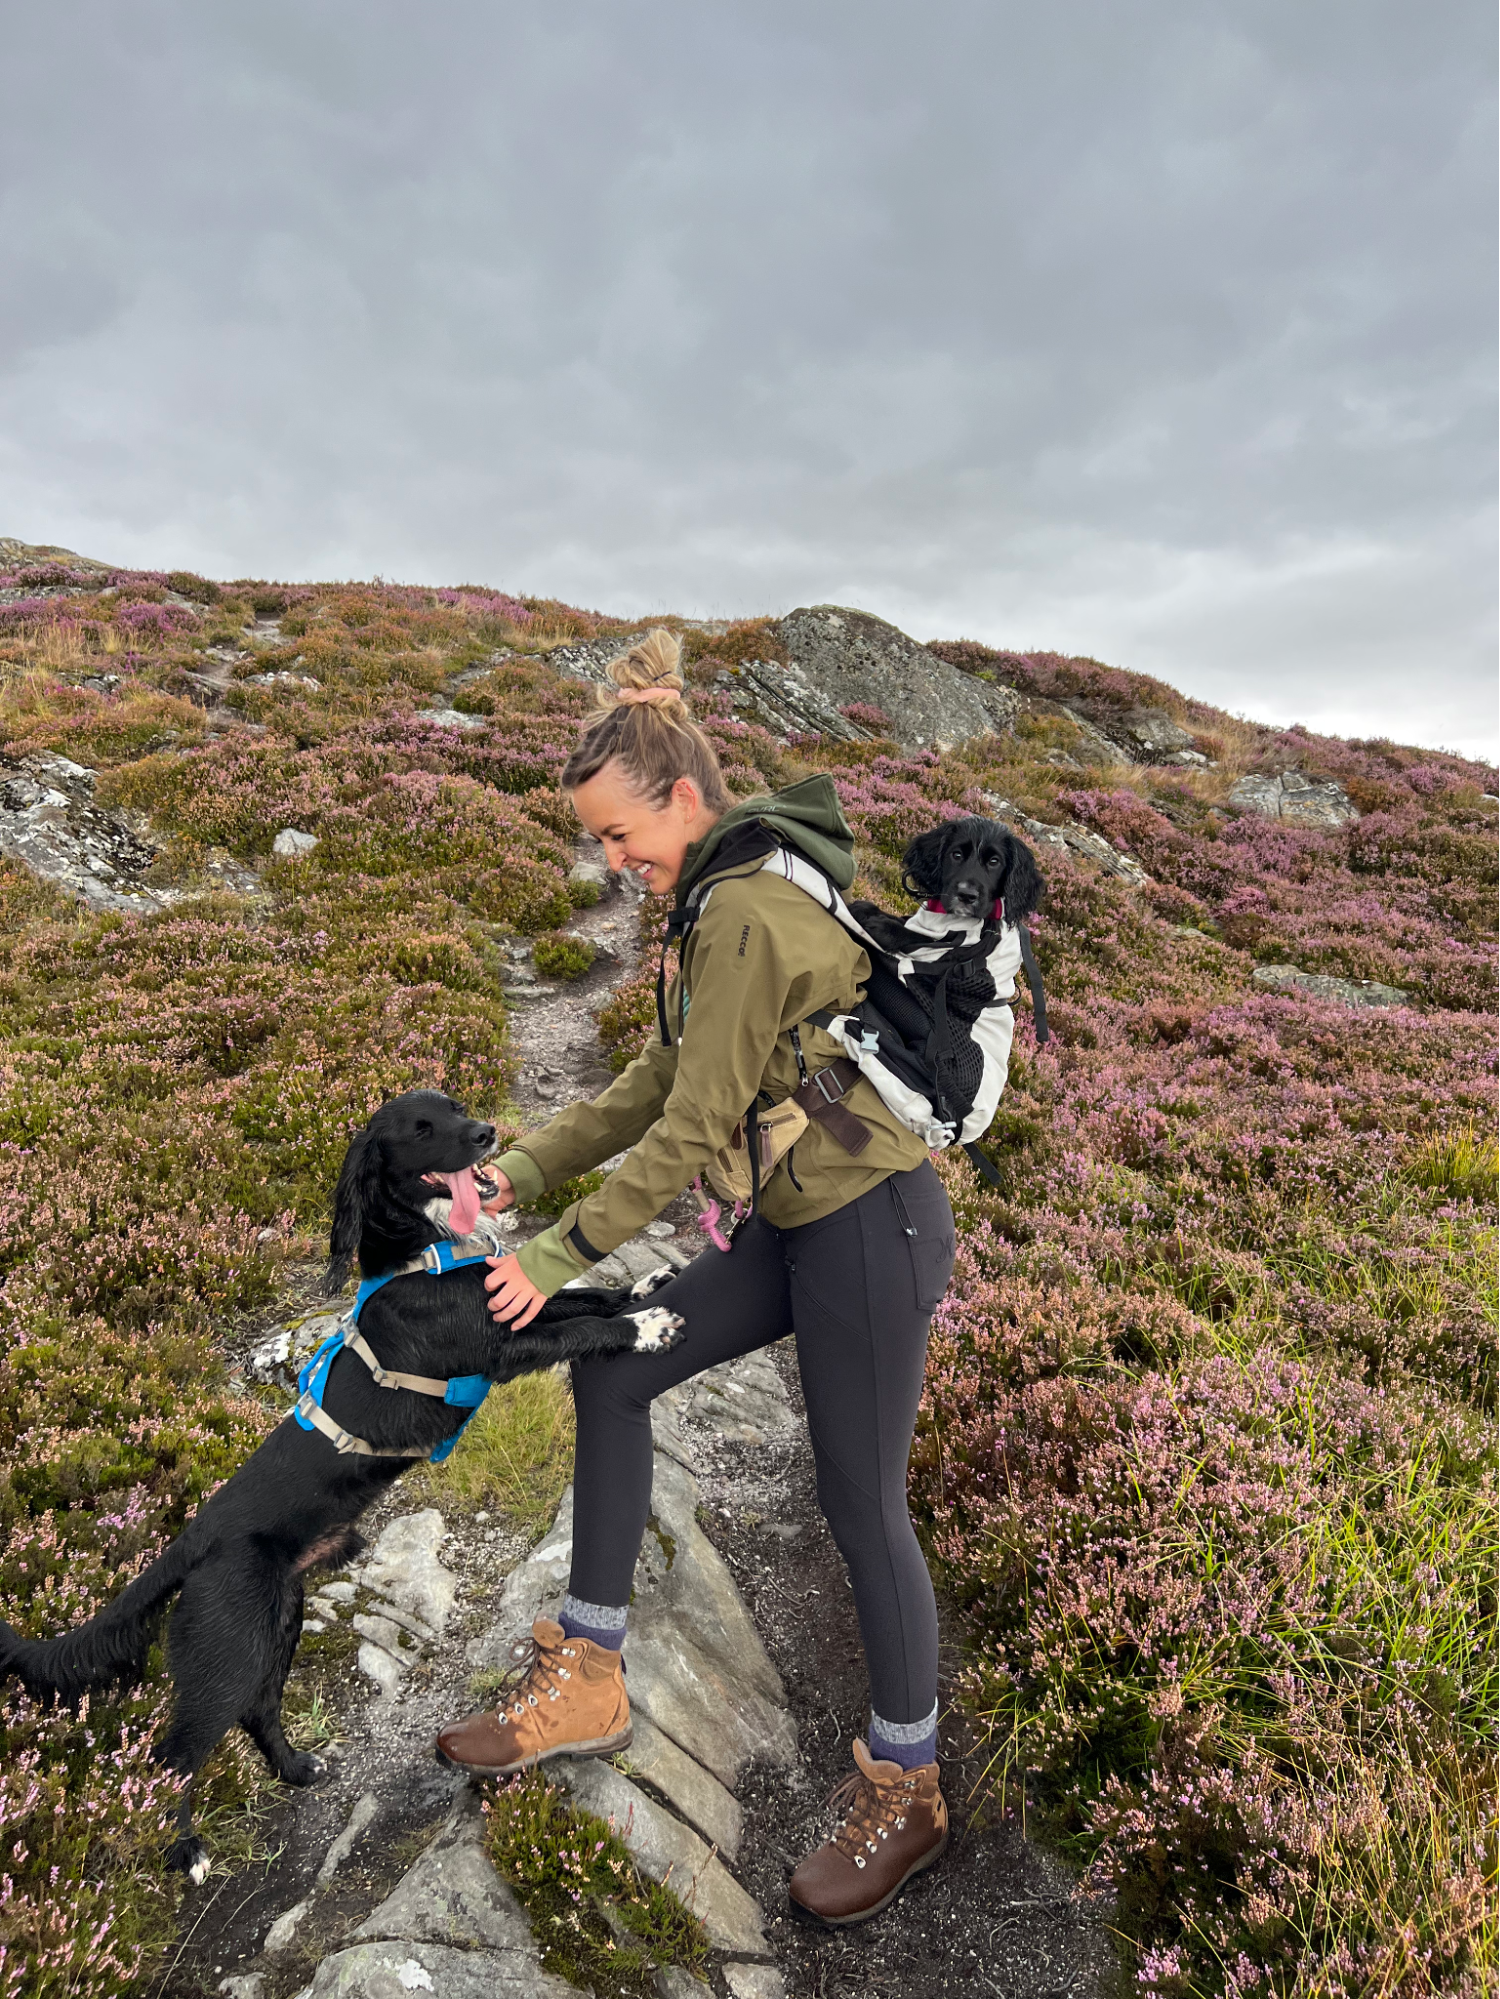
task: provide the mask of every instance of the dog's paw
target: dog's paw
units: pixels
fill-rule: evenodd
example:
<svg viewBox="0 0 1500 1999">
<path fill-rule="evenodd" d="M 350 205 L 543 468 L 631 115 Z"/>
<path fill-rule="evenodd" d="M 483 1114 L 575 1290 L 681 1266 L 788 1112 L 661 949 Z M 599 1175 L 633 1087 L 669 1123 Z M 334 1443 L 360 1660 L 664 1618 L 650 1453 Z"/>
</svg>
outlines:
<svg viewBox="0 0 1500 1999">
<path fill-rule="evenodd" d="M 194 1886 L 201 1885 L 207 1878 L 211 1868 L 209 1855 L 201 1839 L 192 1835 L 178 1838 L 174 1843 L 167 1857 L 168 1869 L 184 1873 Z"/>
<path fill-rule="evenodd" d="M 295 1752 L 279 1772 L 282 1781 L 301 1787 L 311 1787 L 326 1781 L 331 1769 L 324 1758 L 309 1752 Z"/>
<path fill-rule="evenodd" d="M 663 1265 L 639 1279 L 631 1288 L 628 1296 L 634 1301 L 645 1298 L 672 1281 L 677 1273 L 669 1266 Z"/>
<path fill-rule="evenodd" d="M 658 1353 L 672 1350 L 685 1336 L 683 1330 L 684 1322 L 681 1316 L 661 1308 L 651 1308 L 645 1311 L 625 1314 L 634 1323 L 637 1329 L 633 1350 L 638 1353 Z"/>
</svg>

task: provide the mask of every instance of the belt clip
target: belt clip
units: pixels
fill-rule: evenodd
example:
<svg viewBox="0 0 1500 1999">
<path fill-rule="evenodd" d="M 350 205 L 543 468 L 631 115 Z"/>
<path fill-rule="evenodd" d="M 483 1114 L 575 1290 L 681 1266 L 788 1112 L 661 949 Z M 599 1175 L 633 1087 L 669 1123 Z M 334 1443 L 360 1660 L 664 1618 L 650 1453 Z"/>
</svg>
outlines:
<svg viewBox="0 0 1500 1999">
<path fill-rule="evenodd" d="M 442 1264 L 438 1254 L 438 1245 L 434 1243 L 426 1246 L 422 1252 L 421 1261 L 425 1269 L 431 1274 L 442 1274 Z"/>
</svg>

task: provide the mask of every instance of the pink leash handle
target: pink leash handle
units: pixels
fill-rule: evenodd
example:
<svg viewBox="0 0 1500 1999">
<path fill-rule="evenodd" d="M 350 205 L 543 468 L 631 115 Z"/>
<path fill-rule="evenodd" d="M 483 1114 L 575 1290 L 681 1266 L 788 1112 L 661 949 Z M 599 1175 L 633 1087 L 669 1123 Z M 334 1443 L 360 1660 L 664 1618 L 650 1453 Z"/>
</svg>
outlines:
<svg viewBox="0 0 1500 1999">
<path fill-rule="evenodd" d="M 705 1195 L 700 1178 L 693 1183 L 693 1192 L 700 1208 L 699 1224 L 716 1248 L 727 1254 L 732 1245 L 718 1226 L 722 1208 L 717 1200 L 709 1200 Z"/>
</svg>

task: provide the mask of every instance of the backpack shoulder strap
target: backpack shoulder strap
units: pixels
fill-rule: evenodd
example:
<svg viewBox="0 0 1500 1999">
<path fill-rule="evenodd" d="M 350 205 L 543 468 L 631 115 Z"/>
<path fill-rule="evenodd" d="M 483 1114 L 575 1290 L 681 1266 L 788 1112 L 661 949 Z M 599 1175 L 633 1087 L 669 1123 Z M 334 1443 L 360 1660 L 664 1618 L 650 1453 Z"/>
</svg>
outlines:
<svg viewBox="0 0 1500 1999">
<path fill-rule="evenodd" d="M 1032 996 L 1035 1036 L 1038 1043 L 1044 1043 L 1051 1037 L 1047 1022 L 1045 995 L 1040 971 L 1036 961 L 1029 929 L 1024 920 L 1016 926 L 1021 956 Z"/>
</svg>

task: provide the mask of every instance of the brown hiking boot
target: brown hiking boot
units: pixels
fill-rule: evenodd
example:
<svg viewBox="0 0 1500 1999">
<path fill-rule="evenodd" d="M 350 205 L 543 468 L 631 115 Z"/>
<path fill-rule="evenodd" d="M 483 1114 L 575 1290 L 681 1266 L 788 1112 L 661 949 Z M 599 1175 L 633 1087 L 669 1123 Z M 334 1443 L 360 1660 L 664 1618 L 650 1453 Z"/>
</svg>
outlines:
<svg viewBox="0 0 1500 1999">
<path fill-rule="evenodd" d="M 896 1763 L 872 1759 L 863 1739 L 854 1742 L 855 1771 L 836 1788 L 828 1803 L 846 1815 L 832 1839 L 804 1859 L 791 1877 L 788 1893 L 797 1912 L 829 1926 L 848 1926 L 867 1920 L 888 1906 L 913 1876 L 934 1864 L 948 1844 L 948 1822 L 936 1762 L 908 1771 Z"/>
<path fill-rule="evenodd" d="M 496 1710 L 479 1712 L 442 1728 L 435 1748 L 439 1760 L 481 1776 L 512 1776 L 557 1755 L 603 1756 L 630 1745 L 632 1732 L 620 1653 L 583 1638 L 568 1638 L 558 1623 L 538 1618 L 529 1637 L 512 1646 L 512 1680 Z"/>
</svg>

